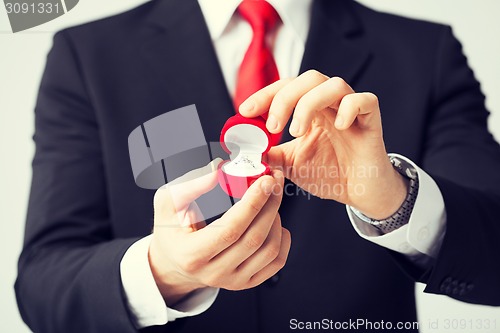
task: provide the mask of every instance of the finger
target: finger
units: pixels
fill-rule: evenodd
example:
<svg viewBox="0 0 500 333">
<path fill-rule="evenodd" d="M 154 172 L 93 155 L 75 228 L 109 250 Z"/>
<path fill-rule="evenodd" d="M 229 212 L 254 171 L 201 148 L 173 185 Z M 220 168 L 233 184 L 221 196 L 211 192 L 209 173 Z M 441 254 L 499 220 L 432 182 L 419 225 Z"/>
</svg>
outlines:
<svg viewBox="0 0 500 333">
<path fill-rule="evenodd" d="M 232 207 L 219 219 L 213 222 L 206 227 L 193 234 L 191 241 L 199 247 L 199 244 L 203 244 L 203 249 L 205 256 L 211 258 L 213 257 L 240 239 L 241 235 L 245 232 L 254 219 L 260 212 L 268 200 L 276 183 L 273 177 L 269 176 L 263 176 L 253 183 L 246 192 L 242 199 Z"/>
<path fill-rule="evenodd" d="M 261 89 L 253 94 L 249 97 L 241 104 L 239 108 L 239 112 L 242 116 L 247 117 L 256 117 L 267 113 L 274 97 L 279 90 L 287 84 L 293 80 L 289 78 L 279 80 Z"/>
<path fill-rule="evenodd" d="M 290 128 L 290 134 L 296 137 L 304 135 L 308 130 L 317 112 L 329 107 L 337 110 L 343 98 L 347 95 L 354 93 L 354 90 L 342 79 L 338 77 L 334 77 L 329 79 L 307 92 L 297 103 Z"/>
<path fill-rule="evenodd" d="M 257 251 L 240 263 L 236 270 L 244 276 L 251 277 L 276 259 L 280 252 L 281 246 L 282 231 L 281 220 L 279 214 L 276 215 L 268 235 L 263 244 L 259 247 Z"/>
<path fill-rule="evenodd" d="M 272 176 L 275 178 L 277 182 L 277 186 L 274 188 L 273 189 L 273 194 L 281 194 L 278 192 L 282 192 L 283 191 L 284 183 L 284 175 L 283 170 L 279 169 L 275 169 L 273 170 L 272 171 Z"/>
<path fill-rule="evenodd" d="M 263 157 L 263 161 L 267 163 L 273 170 L 280 170 L 284 175 L 284 177 L 289 178 L 289 172 L 291 171 L 289 167 L 291 164 L 289 161 L 289 152 L 297 142 L 289 141 L 273 147 L 269 150 L 267 154 Z"/>
<path fill-rule="evenodd" d="M 273 222 L 278 214 L 278 210 L 280 206 L 282 197 L 282 188 L 284 179 L 281 171 L 276 171 L 277 181 L 272 191 L 271 196 L 244 233 L 239 240 L 217 255 L 212 258 L 214 265 L 222 267 L 230 267 L 235 268 L 237 267 L 261 248 L 268 238 L 272 228 Z"/>
<path fill-rule="evenodd" d="M 186 218 L 184 221 L 181 221 L 181 226 L 190 228 L 191 231 L 196 231 L 201 229 L 205 227 L 206 225 L 203 215 L 199 207 L 196 202 L 192 202 L 187 209 Z"/>
<path fill-rule="evenodd" d="M 344 97 L 341 102 L 338 110 L 335 122 L 335 127 L 339 130 L 344 130 L 349 128 L 357 118 L 359 126 L 366 128 L 380 128 L 381 126 L 379 104 L 377 96 L 371 93 L 356 93 Z"/>
<path fill-rule="evenodd" d="M 222 159 L 218 158 L 201 168 L 191 171 L 163 186 L 156 191 L 154 198 L 154 202 L 155 216 L 160 220 L 169 220 L 176 214 L 186 210 L 194 200 L 213 189 L 217 184 L 217 168 Z"/>
<path fill-rule="evenodd" d="M 266 126 L 271 133 L 278 133 L 282 131 L 287 123 L 301 97 L 315 87 L 328 80 L 328 77 L 315 70 L 309 70 L 301 75 L 278 91 L 274 97 L 269 110 L 269 115 L 266 124 Z M 291 133 L 301 130 L 298 128 L 294 128 L 300 124 L 291 122 L 290 131 Z"/>
<path fill-rule="evenodd" d="M 250 278 L 248 288 L 254 287 L 262 283 L 274 275 L 285 266 L 287 260 L 291 245 L 291 237 L 289 232 L 286 228 L 281 228 L 282 234 L 281 238 L 280 251 L 277 257 L 270 263 L 261 270 L 255 274 Z"/>
</svg>

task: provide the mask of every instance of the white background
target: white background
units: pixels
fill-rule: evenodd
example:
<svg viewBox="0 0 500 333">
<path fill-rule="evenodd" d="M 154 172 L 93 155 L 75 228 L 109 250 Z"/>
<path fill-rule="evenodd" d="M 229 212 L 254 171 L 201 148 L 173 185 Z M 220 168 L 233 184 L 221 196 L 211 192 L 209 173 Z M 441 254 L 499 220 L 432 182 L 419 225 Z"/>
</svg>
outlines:
<svg viewBox="0 0 500 333">
<path fill-rule="evenodd" d="M 144 2 L 144 0 L 82 0 L 73 10 L 56 20 L 22 33 L 12 34 L 4 7 L 0 7 L 0 192 L 0 272 L 0 332 L 16 333 L 30 331 L 22 322 L 17 310 L 13 288 L 16 272 L 16 261 L 22 245 L 22 237 L 31 175 L 30 166 L 34 148 L 31 138 L 33 131 L 33 109 L 40 79 L 53 33 L 62 28 L 119 12 Z M 467 1 L 463 0 L 360 0 L 366 4 L 375 8 L 408 16 L 450 24 L 463 44 L 470 63 L 482 85 L 483 92 L 487 95 L 487 105 L 492 114 L 490 118 L 490 130 L 500 139 L 500 19 L 500 0 Z M 463 304 L 442 296 L 422 294 L 422 286 L 416 286 L 421 332 L 468 332 L 495 333 L 500 332 L 500 308 Z M 476 330 L 466 329 L 444 329 L 445 319 L 458 324 L 460 320 L 487 320 L 496 320 L 496 328 Z M 439 330 L 429 329 L 429 322 L 439 321 Z"/>
</svg>

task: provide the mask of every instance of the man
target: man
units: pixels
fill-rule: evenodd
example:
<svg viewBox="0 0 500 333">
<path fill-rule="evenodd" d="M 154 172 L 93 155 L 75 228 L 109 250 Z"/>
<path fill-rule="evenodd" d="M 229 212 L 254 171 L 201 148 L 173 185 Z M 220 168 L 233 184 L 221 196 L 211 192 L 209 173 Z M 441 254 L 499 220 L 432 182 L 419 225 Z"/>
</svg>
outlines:
<svg viewBox="0 0 500 333">
<path fill-rule="evenodd" d="M 115 332 L 153 331 L 286 332 L 297 322 L 329 320 L 339 324 L 362 318 L 367 322 L 415 322 L 416 316 L 412 281 L 401 271 L 427 283 L 427 292 L 446 294 L 467 302 L 499 305 L 498 234 L 499 183 L 500 149 L 486 129 L 487 113 L 479 86 L 448 27 L 377 13 L 351 1 L 271 1 L 262 14 L 277 12 L 278 19 L 265 18 L 260 27 L 236 1 L 215 5 L 209 2 L 156 0 L 124 14 L 57 33 L 48 59 L 36 111 L 34 176 L 25 240 L 16 288 L 21 314 L 30 327 L 36 332 Z M 196 104 L 207 141 L 218 141 L 223 123 L 234 114 L 233 102 L 244 117 L 265 115 L 270 133 L 283 131 L 283 144 L 270 151 L 267 161 L 277 170 L 254 183 L 242 200 L 205 228 L 193 200 L 217 185 L 213 172 L 202 172 L 204 176 L 159 189 L 153 198 L 153 192 L 137 188 L 132 179 L 126 142 L 130 132 L 148 119 L 188 104 Z M 269 41 L 281 80 L 267 86 L 266 77 L 251 92 L 244 89 L 249 79 L 239 82 L 243 72 L 252 71 L 246 54 L 255 53 L 269 70 Z M 316 165 L 338 170 L 375 168 L 375 175 L 343 173 L 321 177 L 311 171 Z M 295 184 L 315 195 L 286 194 L 282 171 Z M 377 327 L 361 326 L 353 331 L 370 332 Z M 397 329 L 416 332 L 415 324 Z M 155 226 L 152 236 L 148 236 L 153 219 Z M 391 162 L 386 153 L 397 152 Z M 205 169 L 216 169 L 217 160 Z M 305 177 L 297 171 L 308 169 Z"/>
</svg>

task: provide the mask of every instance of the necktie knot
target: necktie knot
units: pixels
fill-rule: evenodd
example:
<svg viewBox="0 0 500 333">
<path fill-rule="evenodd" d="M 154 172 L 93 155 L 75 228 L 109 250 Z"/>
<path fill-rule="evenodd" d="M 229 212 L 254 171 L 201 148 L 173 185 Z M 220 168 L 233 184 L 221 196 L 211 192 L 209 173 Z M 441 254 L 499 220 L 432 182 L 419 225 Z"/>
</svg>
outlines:
<svg viewBox="0 0 500 333">
<path fill-rule="evenodd" d="M 272 30 L 280 19 L 278 14 L 272 5 L 270 5 L 267 1 L 263 0 L 243 0 L 239 6 L 238 9 L 239 14 L 246 20 L 248 21 L 254 31 L 254 33 L 258 31 L 264 33 Z"/>
</svg>

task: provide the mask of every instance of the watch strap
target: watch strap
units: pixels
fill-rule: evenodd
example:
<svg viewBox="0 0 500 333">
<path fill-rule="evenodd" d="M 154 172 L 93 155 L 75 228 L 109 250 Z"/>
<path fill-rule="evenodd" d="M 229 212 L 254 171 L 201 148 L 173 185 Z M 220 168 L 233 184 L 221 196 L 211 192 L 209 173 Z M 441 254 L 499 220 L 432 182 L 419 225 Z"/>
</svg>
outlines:
<svg viewBox="0 0 500 333">
<path fill-rule="evenodd" d="M 393 156 L 389 156 L 390 161 L 394 168 L 404 177 L 409 180 L 409 185 L 407 195 L 404 201 L 398 210 L 388 218 L 380 220 L 370 218 L 358 210 L 352 207 L 349 207 L 352 211 L 360 220 L 373 226 L 385 234 L 395 230 L 405 225 L 409 222 L 418 193 L 419 185 L 417 170 L 408 162 L 400 158 Z"/>
</svg>

